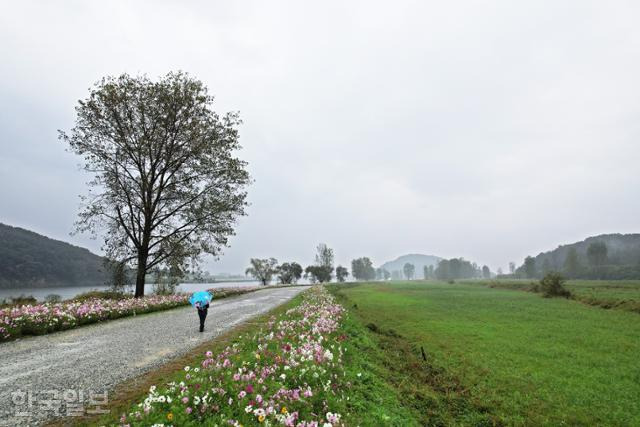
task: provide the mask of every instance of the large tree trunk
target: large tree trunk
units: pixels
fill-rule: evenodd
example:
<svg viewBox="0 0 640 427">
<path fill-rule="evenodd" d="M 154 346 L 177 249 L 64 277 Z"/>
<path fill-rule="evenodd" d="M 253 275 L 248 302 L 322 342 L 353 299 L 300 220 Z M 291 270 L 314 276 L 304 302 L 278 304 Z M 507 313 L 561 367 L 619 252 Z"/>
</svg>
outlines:
<svg viewBox="0 0 640 427">
<path fill-rule="evenodd" d="M 149 245 L 151 234 L 151 228 L 149 219 L 150 215 L 145 215 L 145 219 L 142 240 L 141 245 L 138 249 L 138 259 L 136 283 L 135 298 L 144 297 L 144 289 L 149 253 Z"/>
<path fill-rule="evenodd" d="M 136 281 L 135 298 L 144 297 L 144 291 L 146 272 L 147 258 L 147 254 L 140 253 L 138 257 L 138 261 Z"/>
</svg>

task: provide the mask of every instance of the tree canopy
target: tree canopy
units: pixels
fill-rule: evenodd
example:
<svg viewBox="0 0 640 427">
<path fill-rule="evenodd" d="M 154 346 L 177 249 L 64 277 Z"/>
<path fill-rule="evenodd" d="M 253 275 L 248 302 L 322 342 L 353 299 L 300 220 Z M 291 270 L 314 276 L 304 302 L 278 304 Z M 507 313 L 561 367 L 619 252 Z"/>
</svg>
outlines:
<svg viewBox="0 0 640 427">
<path fill-rule="evenodd" d="M 482 274 L 483 278 L 487 279 L 491 278 L 491 272 L 489 267 L 485 265 L 482 268 Z"/>
<path fill-rule="evenodd" d="M 333 250 L 323 243 L 321 243 L 316 247 L 315 265 L 309 266 L 304 270 L 308 279 L 313 282 L 330 282 L 332 277 L 333 269 L 334 255 Z"/>
<path fill-rule="evenodd" d="M 450 280 L 470 278 L 478 277 L 481 273 L 476 266 L 470 262 L 461 258 L 453 258 L 448 260 L 444 259 L 439 262 L 434 272 L 435 277 L 440 280 Z"/>
<path fill-rule="evenodd" d="M 525 258 L 525 259 L 523 267 L 524 272 L 527 278 L 535 278 L 536 276 L 536 261 L 534 257 L 529 256 Z"/>
<path fill-rule="evenodd" d="M 371 260 L 367 257 L 363 257 L 352 260 L 351 265 L 351 271 L 354 279 L 359 280 L 374 280 L 376 277 L 376 271 Z"/>
<path fill-rule="evenodd" d="M 277 261 L 275 258 L 263 259 L 252 258 L 250 261 L 250 268 L 249 266 L 244 273 L 250 275 L 261 282 L 265 286 L 269 284 L 275 274 L 278 272 Z"/>
<path fill-rule="evenodd" d="M 404 275 L 408 280 L 412 280 L 414 277 L 415 270 L 415 266 L 413 264 L 409 263 L 405 263 L 403 267 L 403 271 Z"/>
<path fill-rule="evenodd" d="M 295 262 L 289 263 L 284 263 L 280 265 L 277 269 L 279 281 L 283 284 L 295 284 L 302 276 L 303 270 L 301 265 Z"/>
<path fill-rule="evenodd" d="M 603 241 L 598 241 L 590 244 L 587 250 L 587 256 L 589 260 L 590 265 L 595 266 L 600 266 L 606 264 L 607 260 L 608 250 L 607 246 Z"/>
<path fill-rule="evenodd" d="M 245 214 L 246 198 L 245 188 L 251 181 L 244 162 L 233 156 L 240 147 L 237 127 L 241 123 L 237 112 L 220 116 L 212 110 L 213 100 L 203 83 L 181 72 L 170 73 L 155 82 L 146 77 L 132 77 L 126 74 L 102 79 L 91 90 L 87 99 L 79 101 L 75 125 L 69 134 L 60 131 L 60 138 L 69 144 L 71 151 L 84 158 L 84 169 L 94 175 L 75 228 L 80 232 L 104 233 L 104 249 L 109 259 L 136 266 L 136 296 L 144 295 L 144 279 L 147 272 L 170 264 L 185 269 L 190 264 L 196 264 L 203 253 L 217 255 L 226 244 L 237 218 Z"/>
<path fill-rule="evenodd" d="M 342 266 L 337 266 L 336 269 L 336 278 L 338 282 L 345 282 L 346 278 L 348 277 L 349 273 L 348 269 Z"/>
</svg>

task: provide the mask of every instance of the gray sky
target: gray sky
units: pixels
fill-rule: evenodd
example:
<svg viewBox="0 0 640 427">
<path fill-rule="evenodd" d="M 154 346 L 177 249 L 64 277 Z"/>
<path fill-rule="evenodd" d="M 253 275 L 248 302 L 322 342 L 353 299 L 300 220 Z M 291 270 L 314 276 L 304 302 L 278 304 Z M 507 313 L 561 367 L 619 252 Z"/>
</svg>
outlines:
<svg viewBox="0 0 640 427">
<path fill-rule="evenodd" d="M 77 168 L 79 161 L 57 139 L 57 130 L 72 127 L 76 100 L 86 97 L 89 87 L 104 75 L 148 73 L 153 78 L 172 70 L 184 70 L 204 81 L 217 100 L 217 111 L 239 110 L 245 123 L 241 128 L 242 158 L 248 161 L 255 183 L 249 190 L 249 216 L 242 219 L 223 258 L 205 266 L 216 273 L 244 271 L 250 257 L 276 256 L 280 261 L 312 262 L 315 245 L 323 241 L 335 249 L 337 261 L 346 265 L 353 257 L 370 256 L 376 265 L 407 252 L 462 257 L 496 268 L 528 255 L 603 232 L 640 232 L 640 100 L 640 3 L 633 1 L 533 1 L 299 2 L 21 1 L 3 1 L 0 5 L 0 221 L 98 250 L 101 244 L 82 236 L 69 236 L 87 176 Z"/>
</svg>

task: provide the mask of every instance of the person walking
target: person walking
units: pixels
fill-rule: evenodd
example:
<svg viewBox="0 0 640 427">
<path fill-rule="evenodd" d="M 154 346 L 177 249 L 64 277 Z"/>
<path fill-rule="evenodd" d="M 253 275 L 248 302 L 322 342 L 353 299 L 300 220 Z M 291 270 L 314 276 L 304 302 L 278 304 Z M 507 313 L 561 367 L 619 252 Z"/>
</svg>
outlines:
<svg viewBox="0 0 640 427">
<path fill-rule="evenodd" d="M 213 296 L 209 292 L 205 291 L 198 291 L 193 294 L 189 300 L 189 301 L 197 310 L 200 322 L 200 332 L 204 331 L 205 320 L 207 316 L 208 312 L 209 304 Z"/>
<path fill-rule="evenodd" d="M 195 305 L 197 309 L 200 322 L 200 327 L 199 331 L 202 332 L 204 331 L 205 320 L 207 316 L 208 312 L 209 304 L 207 301 L 206 303 L 200 302 L 196 302 L 196 305 Z"/>
</svg>

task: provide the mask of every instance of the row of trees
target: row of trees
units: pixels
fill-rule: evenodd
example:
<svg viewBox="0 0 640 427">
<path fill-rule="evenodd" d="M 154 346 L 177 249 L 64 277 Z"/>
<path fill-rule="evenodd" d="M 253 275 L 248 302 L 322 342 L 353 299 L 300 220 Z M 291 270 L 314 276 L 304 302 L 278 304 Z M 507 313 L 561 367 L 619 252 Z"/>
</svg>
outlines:
<svg viewBox="0 0 640 427">
<path fill-rule="evenodd" d="M 348 268 L 341 266 L 333 267 L 334 259 L 334 251 L 325 244 L 319 244 L 316 250 L 315 263 L 303 269 L 301 265 L 295 262 L 279 264 L 275 258 L 263 259 L 251 259 L 250 266 L 245 273 L 261 281 L 263 285 L 268 285 L 275 276 L 281 284 L 290 284 L 295 283 L 303 277 L 314 283 L 331 282 L 335 270 L 335 277 L 338 282 L 344 282 L 349 275 Z M 448 260 L 441 260 L 436 267 L 432 265 L 424 266 L 423 273 L 425 279 L 451 280 L 482 277 L 489 278 L 493 275 L 488 266 L 479 267 L 475 264 L 460 258 L 453 258 Z M 413 280 L 415 276 L 415 265 L 411 263 L 405 263 L 402 272 L 395 271 L 390 272 L 382 268 L 375 268 L 370 258 L 362 257 L 351 261 L 351 274 L 356 281 L 363 281 L 401 279 Z"/>
<path fill-rule="evenodd" d="M 462 258 L 454 258 L 450 259 L 444 259 L 439 262 L 433 273 L 436 279 L 443 280 L 472 279 L 470 278 L 491 278 L 492 274 L 488 266 L 485 265 L 480 267 L 475 263 L 473 263 Z"/>
<path fill-rule="evenodd" d="M 313 283 L 331 282 L 335 271 L 335 277 L 338 282 L 344 282 L 351 275 L 346 267 L 339 265 L 334 268 L 334 251 L 322 242 L 316 249 L 315 263 L 308 266 L 303 270 L 301 265 L 295 262 L 279 264 L 275 258 L 261 259 L 254 258 L 250 260 L 250 266 L 245 273 L 261 281 L 264 286 L 270 283 L 275 276 L 281 284 L 290 284 L 295 283 L 303 277 Z M 391 276 L 386 270 L 375 269 L 371 260 L 367 256 L 352 260 L 351 267 L 353 277 L 357 280 L 386 280 Z"/>
<path fill-rule="evenodd" d="M 442 260 L 437 266 L 429 265 L 423 266 L 423 279 L 429 279 L 450 280 L 454 279 L 471 278 L 477 278 L 481 277 L 490 278 L 492 274 L 488 266 L 484 265 L 481 269 L 475 264 L 460 258 L 454 258 L 449 260 Z M 399 280 L 403 279 L 412 280 L 416 278 L 416 272 L 415 265 L 411 263 L 405 263 L 401 271 L 395 270 L 390 272 L 382 268 L 374 268 L 370 259 L 366 257 L 362 257 L 352 261 L 352 271 L 353 277 L 357 280 Z"/>
<path fill-rule="evenodd" d="M 437 266 L 429 265 L 423 266 L 423 279 L 452 280 L 470 278 L 481 278 L 479 277 L 489 278 L 493 275 L 488 266 L 478 267 L 477 264 L 467 261 L 462 258 L 454 258 L 447 260 L 441 260 Z M 382 270 L 387 273 L 384 278 L 385 281 L 390 277 L 395 280 L 403 279 L 412 280 L 415 278 L 415 266 L 410 263 L 405 263 L 401 272 L 399 271 L 392 271 L 390 275 L 386 270 Z"/>
<path fill-rule="evenodd" d="M 276 258 L 261 259 L 253 258 L 250 261 L 250 265 L 244 273 L 250 275 L 261 282 L 265 286 L 269 284 L 276 274 L 281 284 L 289 284 L 296 283 L 302 276 L 303 270 L 301 265 L 295 262 L 279 264 Z"/>
<path fill-rule="evenodd" d="M 294 284 L 303 277 L 314 283 L 331 282 L 334 271 L 334 251 L 322 242 L 316 249 L 315 263 L 306 267 L 304 270 L 300 264 L 296 262 L 287 262 L 279 265 L 277 259 L 273 258 L 264 259 L 252 258 L 249 266 L 244 273 L 250 275 L 261 282 L 265 286 L 269 284 L 276 275 L 281 284 Z M 336 279 L 341 282 L 345 281 L 349 274 L 347 269 L 339 265 L 335 269 Z"/>
</svg>

